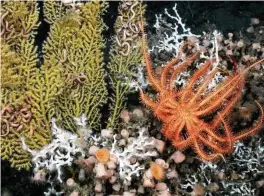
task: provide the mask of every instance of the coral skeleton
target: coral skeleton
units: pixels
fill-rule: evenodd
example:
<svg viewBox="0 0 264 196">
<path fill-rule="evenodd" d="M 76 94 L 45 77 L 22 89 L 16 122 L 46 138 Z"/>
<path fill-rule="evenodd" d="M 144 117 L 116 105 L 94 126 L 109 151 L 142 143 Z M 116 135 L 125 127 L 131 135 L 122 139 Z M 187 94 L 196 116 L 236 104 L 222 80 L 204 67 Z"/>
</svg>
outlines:
<svg viewBox="0 0 264 196">
<path fill-rule="evenodd" d="M 256 195 L 256 189 L 254 188 L 253 187 L 251 183 L 245 182 L 231 182 L 229 183 L 222 183 L 224 189 L 228 189 L 230 190 L 230 194 L 233 195 L 238 195 L 243 196 L 254 195 L 252 196 Z"/>
<path fill-rule="evenodd" d="M 50 186 L 47 191 L 43 193 L 45 196 L 53 196 L 51 195 L 60 196 L 64 194 L 64 192 L 62 191 L 57 191 L 54 187 L 54 183 L 52 182 L 51 181 Z"/>
<path fill-rule="evenodd" d="M 151 48 L 150 51 L 151 52 L 154 50 L 158 50 L 158 52 L 164 51 L 173 52 L 173 54 L 178 54 L 180 47 L 182 43 L 185 38 L 197 38 L 201 37 L 201 35 L 197 35 L 192 33 L 190 28 L 186 28 L 185 24 L 182 21 L 182 19 L 178 13 L 177 8 L 177 4 L 175 4 L 173 8 L 173 14 L 170 14 L 166 8 L 164 16 L 162 14 L 158 15 L 156 15 L 156 23 L 153 25 L 158 33 L 161 28 L 161 27 L 166 26 L 167 23 L 164 21 L 164 17 L 166 17 L 174 21 L 174 22 L 170 28 L 172 32 L 169 34 L 165 32 L 163 37 L 162 39 L 158 41 L 158 43 Z"/>
<path fill-rule="evenodd" d="M 146 135 L 147 129 L 145 128 L 140 128 L 139 131 L 139 136 L 132 141 L 123 151 L 120 151 L 117 146 L 118 139 L 117 141 L 116 135 L 114 135 L 114 141 L 111 148 L 110 152 L 116 156 L 118 160 L 119 174 L 120 178 L 123 179 L 125 184 L 130 182 L 132 179 L 132 175 L 138 176 L 140 175 L 140 171 L 144 169 L 144 165 L 142 165 L 137 161 L 135 164 L 131 163 L 131 158 L 135 158 L 140 160 L 144 160 L 151 157 L 156 157 L 158 154 L 156 150 L 154 150 L 155 144 L 154 140 Z"/>
<path fill-rule="evenodd" d="M 235 166 L 240 166 L 238 167 L 242 169 L 242 175 L 244 176 L 249 173 L 251 173 L 251 175 L 259 175 L 264 173 L 264 143 L 262 138 L 258 139 L 256 139 L 254 147 L 255 148 L 251 147 L 250 148 L 246 146 L 242 142 L 238 142 L 235 144 L 233 156 L 234 156 L 234 161 L 236 161 L 232 164 Z"/>
<path fill-rule="evenodd" d="M 34 171 L 36 172 L 43 169 L 50 172 L 57 171 L 57 180 L 62 183 L 62 166 L 71 166 L 73 161 L 76 157 L 74 156 L 79 156 L 84 157 L 84 151 L 76 145 L 78 137 L 77 135 L 64 130 L 56 125 L 55 120 L 56 119 L 52 119 L 52 131 L 53 139 L 51 143 L 45 146 L 39 150 L 32 150 L 28 148 L 23 138 L 22 140 L 23 144 L 23 148 L 28 151 L 32 154 L 32 162 L 34 165 Z"/>
</svg>

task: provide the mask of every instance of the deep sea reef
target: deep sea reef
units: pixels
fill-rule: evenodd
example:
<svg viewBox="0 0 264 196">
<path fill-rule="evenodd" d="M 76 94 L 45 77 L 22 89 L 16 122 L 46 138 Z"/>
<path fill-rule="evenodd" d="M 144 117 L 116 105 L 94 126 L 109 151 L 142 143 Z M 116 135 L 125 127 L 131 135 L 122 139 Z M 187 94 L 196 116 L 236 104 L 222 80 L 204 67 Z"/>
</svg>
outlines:
<svg viewBox="0 0 264 196">
<path fill-rule="evenodd" d="M 108 1 L 93 0 L 89 1 L 68 0 L 54 1 L 38 1 L 3 1 L 1 5 L 1 133 L 2 195 L 55 195 L 86 196 L 120 195 L 127 196 L 145 195 L 164 196 L 176 195 L 183 196 L 255 196 L 264 194 L 264 134 L 263 130 L 264 84 L 264 4 L 253 2 L 244 2 L 240 4 L 233 2 L 176 2 Z"/>
</svg>

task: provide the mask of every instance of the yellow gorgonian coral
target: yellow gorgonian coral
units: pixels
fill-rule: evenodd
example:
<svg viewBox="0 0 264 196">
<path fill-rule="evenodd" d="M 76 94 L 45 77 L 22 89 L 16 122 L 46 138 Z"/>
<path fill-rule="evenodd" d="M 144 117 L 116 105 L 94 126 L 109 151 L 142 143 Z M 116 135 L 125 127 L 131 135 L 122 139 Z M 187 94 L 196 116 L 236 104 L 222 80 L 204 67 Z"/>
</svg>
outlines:
<svg viewBox="0 0 264 196">
<path fill-rule="evenodd" d="M 91 1 L 81 5 L 78 10 L 73 9 L 68 11 L 67 14 L 56 20 L 52 23 L 50 35 L 44 48 L 45 52 L 45 61 L 61 70 L 59 74 L 62 78 L 65 84 L 63 88 L 60 89 L 61 93 L 58 95 L 56 104 L 57 108 L 56 113 L 57 123 L 65 129 L 73 131 L 77 131 L 77 126 L 75 121 L 75 117 L 79 117 L 83 114 L 85 114 L 87 121 L 87 126 L 92 129 L 98 129 L 100 126 L 101 112 L 100 110 L 103 104 L 106 103 L 107 95 L 107 91 L 105 79 L 106 72 L 103 68 L 103 52 L 104 44 L 102 34 L 104 28 L 104 24 L 101 17 L 104 13 L 107 7 L 107 2 Z M 52 15 L 57 15 L 53 13 Z"/>
<path fill-rule="evenodd" d="M 107 124 L 107 128 L 117 128 L 118 119 L 122 110 L 125 106 L 125 100 L 128 94 L 133 92 L 134 90 L 130 85 L 136 78 L 134 74 L 137 72 L 137 69 L 141 63 L 142 59 L 142 55 L 141 46 L 140 42 L 141 38 L 139 35 L 140 32 L 139 21 L 143 21 L 141 17 L 145 12 L 145 8 L 141 1 L 121 1 L 118 10 L 118 16 L 114 28 L 115 32 L 115 36 L 110 53 L 110 61 L 108 64 L 111 88 L 112 89 L 110 109 L 110 113 Z"/>
<path fill-rule="evenodd" d="M 50 73 L 54 70 L 47 68 L 38 68 L 37 48 L 34 44 L 35 29 L 38 27 L 38 10 L 36 1 L 21 2 L 4 2 L 1 11 L 1 22 L 4 26 L 1 32 L 1 71 L 5 73 L 1 80 L 1 102 L 2 106 L 1 111 L 1 157 L 10 161 L 12 166 L 20 169 L 24 168 L 29 170 L 30 164 L 30 155 L 22 149 L 21 141 L 21 137 L 25 137 L 27 145 L 32 149 L 40 148 L 51 140 L 51 136 L 48 111 L 52 108 L 52 96 L 56 95 L 54 89 L 59 83 L 58 77 Z"/>
</svg>

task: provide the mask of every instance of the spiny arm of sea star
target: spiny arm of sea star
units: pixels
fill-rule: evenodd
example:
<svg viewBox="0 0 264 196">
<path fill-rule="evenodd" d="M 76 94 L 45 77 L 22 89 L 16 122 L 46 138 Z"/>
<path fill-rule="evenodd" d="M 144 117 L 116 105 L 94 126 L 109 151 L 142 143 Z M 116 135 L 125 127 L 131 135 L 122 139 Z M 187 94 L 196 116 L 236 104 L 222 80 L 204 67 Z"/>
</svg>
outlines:
<svg viewBox="0 0 264 196">
<path fill-rule="evenodd" d="M 209 96 L 205 99 L 199 104 L 200 107 L 207 103 L 216 97 L 216 98 L 219 97 L 219 93 L 221 93 L 227 89 L 234 89 L 238 84 L 239 83 L 244 83 L 244 79 L 245 75 L 248 71 L 248 70 L 261 63 L 264 62 L 264 58 L 251 65 L 249 67 L 245 69 L 240 73 L 231 78 L 231 80 L 230 80 L 224 84 L 221 88 L 216 91 L 210 96 Z"/>
<path fill-rule="evenodd" d="M 239 88 L 243 88 L 244 80 L 244 78 L 240 78 L 240 80 L 235 81 L 232 83 L 230 83 L 229 88 L 224 88 L 222 87 L 213 93 L 219 95 L 213 98 L 216 98 L 210 106 L 203 110 L 201 110 L 201 108 L 206 102 L 210 100 L 211 99 L 207 99 L 207 98 L 200 103 L 198 109 L 196 110 L 199 110 L 195 112 L 195 115 L 200 116 L 201 116 L 205 115 L 213 111 L 218 108 L 222 104 L 224 100 L 233 96 L 234 92 L 238 92 L 243 89 L 237 89 L 239 86 Z M 224 94 L 219 94 L 219 92 L 220 91 Z M 243 85 L 240 85 L 241 84 Z"/>
<path fill-rule="evenodd" d="M 162 70 L 161 78 L 161 82 L 162 88 L 166 89 L 164 88 L 166 88 L 167 78 L 169 71 L 173 66 L 173 65 L 177 64 L 180 60 L 179 57 L 175 57 L 177 58 L 174 58 L 166 64 L 163 71 Z"/>
<path fill-rule="evenodd" d="M 192 43 L 188 42 L 187 42 L 181 46 L 178 52 L 177 57 L 174 58 L 166 64 L 163 71 L 162 70 L 161 79 L 162 88 L 166 88 L 168 77 L 169 70 L 174 66 L 172 65 L 174 65 L 180 62 L 181 61 L 181 57 L 183 52 L 182 51 L 184 47 L 189 45 L 193 45 Z M 192 62 L 192 61 L 196 59 L 198 55 L 198 53 L 196 53 L 196 54 L 190 57 L 189 56 L 187 60 Z M 181 72 L 181 70 L 178 71 L 174 72 L 175 74 Z M 177 66 L 176 70 L 178 68 Z"/>
<path fill-rule="evenodd" d="M 226 142 L 226 138 L 222 138 L 224 137 L 218 135 L 215 131 L 210 128 L 208 124 L 198 119 L 195 118 L 191 120 L 193 121 L 188 121 L 186 124 L 189 134 L 192 134 L 193 139 L 194 138 L 199 138 L 197 137 L 203 133 L 204 131 L 205 135 L 207 135 L 211 137 L 212 137 L 213 140 L 221 142 Z"/>
<path fill-rule="evenodd" d="M 194 140 L 194 149 L 199 156 L 200 157 L 204 160 L 207 161 L 213 161 L 219 159 L 220 157 L 224 157 L 223 156 L 221 153 L 209 154 L 201 149 L 202 148 L 201 145 L 199 145 L 197 140 Z"/>
<path fill-rule="evenodd" d="M 208 69 L 211 67 L 212 63 L 209 59 L 208 61 L 201 66 L 200 69 L 197 70 L 191 78 L 189 82 L 187 84 L 183 91 L 182 97 L 181 98 L 181 102 L 183 102 L 184 101 L 186 97 L 186 93 L 190 90 L 191 90 L 194 83 L 202 76 L 207 73 Z"/>
<path fill-rule="evenodd" d="M 203 101 L 199 103 L 199 108 L 200 108 L 209 103 L 213 101 L 211 100 L 216 100 L 220 97 L 223 97 L 224 93 L 227 97 L 228 93 L 226 92 L 231 92 L 240 84 L 244 84 L 244 76 L 242 76 L 239 74 L 238 74 L 234 76 L 229 76 L 223 83 L 223 85 L 215 91 L 209 94 Z"/>
<path fill-rule="evenodd" d="M 148 107 L 152 108 L 152 109 L 156 107 L 156 103 L 143 92 L 141 88 L 140 91 L 140 97 L 143 103 L 147 105 Z"/>
<path fill-rule="evenodd" d="M 220 118 L 224 126 L 224 128 L 228 142 L 228 146 L 227 148 L 228 152 L 232 152 L 231 151 L 233 147 L 234 141 L 232 132 L 230 127 L 227 123 L 223 116 L 219 113 L 218 115 Z"/>
<path fill-rule="evenodd" d="M 202 134 L 203 132 L 207 135 L 211 137 L 215 140 L 221 142 L 225 142 L 226 140 L 226 138 L 218 135 L 209 125 L 201 121 L 200 122 L 200 133 L 198 134 Z"/>
<path fill-rule="evenodd" d="M 241 97 L 242 91 L 238 91 L 235 95 L 234 93 L 234 98 L 232 98 L 232 101 L 228 102 L 226 106 L 219 111 L 217 112 L 223 117 L 224 117 L 228 115 L 232 110 L 235 105 L 236 105 L 238 101 Z M 219 115 L 210 123 L 210 128 L 211 126 L 213 130 L 217 128 L 218 127 L 220 122 L 221 122 L 221 119 Z"/>
<path fill-rule="evenodd" d="M 142 45 L 143 55 L 147 71 L 147 74 L 150 82 L 157 91 L 162 91 L 161 83 L 154 77 L 154 73 L 152 63 L 150 56 L 148 52 L 148 48 L 146 38 L 145 39 L 146 35 L 144 32 L 144 28 L 142 25 L 141 29 L 142 27 Z"/>
<path fill-rule="evenodd" d="M 215 68 L 215 69 L 210 72 L 210 73 L 203 82 L 201 86 L 198 89 L 194 96 L 190 101 L 189 103 L 188 101 L 188 105 L 192 105 L 201 94 L 205 89 L 211 81 L 212 79 L 218 71 L 218 68 Z"/>
<path fill-rule="evenodd" d="M 200 129 L 196 130 L 195 129 L 195 128 L 192 123 L 193 122 L 186 122 L 186 127 L 189 134 L 190 135 L 188 139 L 192 140 L 192 142 L 194 149 L 199 156 L 200 157 L 204 160 L 213 160 L 215 159 L 220 155 L 216 154 L 208 154 L 201 149 L 202 148 L 203 148 L 202 144 L 199 142 L 198 144 L 198 138 L 200 133 L 198 132 L 199 130 Z"/>
<path fill-rule="evenodd" d="M 196 53 L 189 57 L 187 57 L 187 59 L 181 64 L 175 68 L 172 74 L 169 83 L 170 81 L 169 86 L 169 90 L 172 91 L 173 91 L 176 77 L 185 69 L 192 64 L 194 60 L 196 60 L 199 56 L 199 54 L 201 53 L 197 52 Z"/>
<path fill-rule="evenodd" d="M 179 149 L 182 150 L 186 148 L 191 146 L 193 144 L 193 140 L 195 140 L 196 139 L 189 122 L 182 121 L 185 123 L 180 127 L 178 128 L 175 136 L 173 140 L 172 141 L 174 146 Z M 185 130 L 184 127 L 184 126 L 186 126 Z"/>
<path fill-rule="evenodd" d="M 256 66 L 256 65 L 260 64 L 264 62 L 264 58 L 254 63 L 248 67 L 243 70 L 240 74 L 246 74 L 249 70 L 250 69 Z"/>
<path fill-rule="evenodd" d="M 202 143 L 209 147 L 212 151 L 214 151 L 218 153 L 226 153 L 230 152 L 230 149 L 229 148 L 225 148 L 221 146 L 224 143 L 216 143 L 212 142 L 205 138 L 200 135 L 198 138 L 200 139 Z"/>
<path fill-rule="evenodd" d="M 167 110 L 165 109 L 170 109 L 172 113 L 176 113 L 180 106 L 180 104 L 176 101 L 173 99 L 171 99 L 175 97 L 173 95 L 173 97 L 169 95 L 167 95 L 167 98 L 164 98 L 159 100 L 160 106 L 162 106 L 162 109 Z M 162 101 L 163 100 L 165 101 Z"/>
<path fill-rule="evenodd" d="M 178 140 L 179 144 L 180 147 L 180 142 L 184 141 L 187 141 L 187 142 L 185 142 L 186 146 L 187 144 L 191 144 L 186 140 L 190 139 L 189 138 L 188 135 L 191 135 L 187 132 L 189 131 L 184 129 L 184 128 L 186 124 L 185 120 L 182 120 L 182 122 L 178 128 L 177 127 L 176 134 L 174 136 L 173 141 L 175 141 L 175 144 Z M 182 143 L 181 143 L 182 146 L 184 144 Z M 185 137 L 184 135 L 185 133 Z M 185 138 L 186 137 L 188 138 Z M 183 139 L 184 137 L 184 140 Z"/>
<path fill-rule="evenodd" d="M 191 146 L 192 146 L 193 142 L 193 137 L 192 139 L 189 135 L 188 138 L 187 138 L 184 140 L 180 139 L 182 140 L 176 141 L 172 141 L 174 146 L 179 149 L 182 150 L 187 148 Z"/>
<path fill-rule="evenodd" d="M 255 102 L 258 106 L 260 110 L 261 114 L 258 120 L 258 122 L 253 128 L 240 131 L 240 133 L 236 134 L 234 134 L 234 138 L 235 142 L 237 140 L 245 139 L 244 138 L 254 134 L 259 130 L 262 129 L 260 128 L 264 125 L 263 121 L 264 123 L 264 112 L 262 107 L 256 100 Z"/>
<path fill-rule="evenodd" d="M 231 151 L 233 147 L 233 136 L 230 128 L 220 114 L 220 118 L 223 123 L 225 132 L 226 133 L 225 137 L 225 141 L 223 142 L 221 142 L 217 140 L 213 142 L 213 137 L 211 142 L 208 138 L 205 138 L 201 135 L 199 135 L 199 139 L 210 148 L 218 153 L 226 153 L 231 152 Z M 227 146 L 223 146 L 226 144 L 227 144 Z"/>
<path fill-rule="evenodd" d="M 165 136 L 167 138 L 172 141 L 173 141 L 173 137 L 175 134 L 177 130 L 177 127 L 180 127 L 182 123 L 185 123 L 180 119 L 174 119 L 176 120 L 172 120 L 165 125 L 164 129 L 162 129 L 162 132 Z"/>
<path fill-rule="evenodd" d="M 161 120 L 165 123 L 169 122 L 171 117 L 178 116 L 180 115 L 174 115 L 176 114 L 172 112 L 174 111 L 168 109 L 164 110 L 166 109 L 159 109 L 161 110 L 154 108 L 154 110 L 153 110 L 155 115 L 156 115 L 157 118 Z"/>
</svg>

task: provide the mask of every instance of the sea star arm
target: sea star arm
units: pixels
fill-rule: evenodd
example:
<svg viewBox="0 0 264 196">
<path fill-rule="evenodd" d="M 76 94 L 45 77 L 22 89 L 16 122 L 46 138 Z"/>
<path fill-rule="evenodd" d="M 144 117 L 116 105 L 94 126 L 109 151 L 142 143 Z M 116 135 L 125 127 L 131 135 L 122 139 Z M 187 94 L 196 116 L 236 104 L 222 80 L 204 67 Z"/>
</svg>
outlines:
<svg viewBox="0 0 264 196">
<path fill-rule="evenodd" d="M 213 161 L 219 159 L 221 157 L 222 157 L 224 156 L 220 153 L 214 153 L 210 154 L 203 149 L 205 147 L 196 139 L 194 140 L 193 141 L 194 149 L 200 158 L 201 157 L 203 160 L 208 161 Z"/>
<path fill-rule="evenodd" d="M 200 137 L 198 137 L 200 141 L 201 139 L 201 142 L 210 148 L 213 152 L 222 153 L 228 153 L 229 151 L 229 149 L 226 149 L 221 146 L 223 143 L 216 143 L 209 141 L 210 140 L 203 138 L 205 137 L 199 136 Z"/>
<path fill-rule="evenodd" d="M 194 149 L 198 155 L 200 157 L 204 160 L 209 160 L 207 161 L 215 160 L 224 155 L 220 154 L 222 153 L 211 154 L 207 154 L 209 153 L 205 152 L 204 145 L 202 142 L 199 142 L 199 135 L 200 133 L 198 128 L 196 131 L 195 126 L 192 121 L 186 121 L 186 130 L 188 134 L 189 135 L 187 139 L 182 141 L 180 140 L 177 142 L 175 139 L 173 142 L 174 146 L 180 149 L 181 149 L 185 148 L 189 146 L 193 146 Z"/>
<path fill-rule="evenodd" d="M 175 68 L 172 74 L 170 79 L 169 90 L 172 91 L 173 91 L 174 87 L 175 80 L 179 73 L 183 71 L 185 69 L 192 64 L 192 62 L 196 60 L 199 56 L 200 54 L 201 53 L 197 52 L 191 56 L 186 58 L 184 62 Z"/>
<path fill-rule="evenodd" d="M 147 71 L 147 75 L 150 82 L 154 88 L 158 91 L 162 91 L 162 87 L 160 82 L 154 77 L 154 73 L 152 63 L 150 56 L 148 52 L 148 48 L 146 38 L 145 39 L 146 35 L 144 32 L 144 28 L 142 24 L 142 44 L 143 56 L 145 64 Z"/>
<path fill-rule="evenodd" d="M 154 113 L 158 119 L 162 120 L 165 123 L 170 122 L 170 116 L 175 117 L 176 115 L 174 113 L 172 109 L 169 109 L 163 108 L 159 105 L 161 104 L 157 104 L 157 105 L 154 109 L 154 111 L 153 109 Z"/>
<path fill-rule="evenodd" d="M 223 136 L 224 140 L 224 142 L 219 141 L 212 138 L 211 137 L 211 141 L 207 138 L 203 137 L 203 135 L 199 135 L 199 139 L 210 148 L 218 153 L 228 153 L 232 151 L 233 145 L 233 136 L 231 130 L 229 126 L 225 121 L 221 115 L 219 114 L 221 120 L 224 126 L 225 134 L 227 135 Z"/>
<path fill-rule="evenodd" d="M 248 70 L 261 63 L 264 62 L 264 59 L 262 59 L 251 65 L 240 73 L 227 79 L 223 86 L 222 86 L 205 99 L 199 104 L 199 108 L 201 108 L 205 105 L 211 102 L 215 102 L 215 100 L 219 99 L 219 98 L 223 100 L 225 98 L 229 95 L 227 92 L 228 90 L 229 94 L 233 90 L 238 89 L 235 91 L 241 91 L 243 90 L 238 88 L 244 88 L 243 87 L 244 85 L 244 81 L 245 75 L 248 71 Z M 212 110 L 212 107 L 216 107 L 218 106 L 214 103 L 211 107 Z M 217 104 L 219 105 L 221 102 Z M 239 86 L 241 87 L 237 88 Z M 241 85 L 242 83 L 243 85 Z"/>
<path fill-rule="evenodd" d="M 222 87 L 213 94 L 209 99 L 207 98 L 201 102 L 196 110 L 195 115 L 199 116 L 203 116 L 208 114 L 212 112 L 216 109 L 220 107 L 223 103 L 223 101 L 224 101 L 231 98 L 232 97 L 237 93 L 241 92 L 244 85 L 244 77 L 241 77 L 240 80 L 234 81 L 234 83 L 230 83 L 229 87 L 228 88 Z M 208 102 L 209 101 L 212 103 L 205 109 L 201 109 L 204 104 Z M 221 93 L 218 92 L 221 91 Z M 211 101 L 210 99 L 211 97 Z"/>
<path fill-rule="evenodd" d="M 187 148 L 191 146 L 192 146 L 193 141 L 191 137 L 187 136 L 189 137 L 184 140 L 180 140 L 178 141 L 174 140 L 176 141 L 172 141 L 173 145 L 178 149 L 182 150 Z"/>
<path fill-rule="evenodd" d="M 182 121 L 184 122 L 183 126 L 179 126 L 179 128 L 176 133 L 172 141 L 174 146 L 179 149 L 182 150 L 186 148 L 191 146 L 193 143 L 193 139 L 195 139 L 195 133 L 194 135 L 193 130 L 190 124 L 190 122 L 186 122 Z M 184 130 L 184 126 L 186 125 L 186 130 Z M 183 131 L 186 131 L 185 135 L 184 133 L 183 135 Z"/>
<path fill-rule="evenodd" d="M 207 73 L 208 69 L 211 67 L 212 63 L 209 59 L 207 62 L 206 60 L 206 63 L 199 68 L 194 74 L 189 81 L 183 91 L 183 93 L 181 97 L 181 102 L 183 102 L 186 98 L 186 94 L 187 96 L 188 92 L 192 90 L 192 87 L 195 82 L 202 76 Z"/>
<path fill-rule="evenodd" d="M 173 66 L 173 65 L 177 64 L 180 60 L 181 59 L 177 56 L 178 57 L 174 58 L 166 64 L 164 70 L 162 71 L 161 78 L 161 82 L 162 88 L 166 88 L 167 83 L 167 79 L 169 71 Z"/>
<path fill-rule="evenodd" d="M 212 70 L 208 76 L 207 78 L 206 76 L 206 78 L 198 89 L 194 96 L 190 101 L 189 103 L 188 101 L 188 105 L 190 105 L 198 99 L 196 98 L 201 98 L 199 97 L 201 94 L 205 89 L 208 85 L 209 83 L 215 75 L 217 73 L 218 69 L 216 68 L 213 70 Z"/>
<path fill-rule="evenodd" d="M 226 141 L 226 138 L 221 136 L 218 135 L 220 134 L 215 133 L 215 131 L 209 127 L 209 125 L 206 126 L 205 124 L 203 127 L 202 125 L 203 129 L 200 129 L 200 133 L 203 134 L 201 133 L 205 133 L 205 135 L 207 135 L 213 138 L 215 141 L 224 142 Z"/>
<path fill-rule="evenodd" d="M 225 134 L 226 132 L 226 137 L 228 142 L 228 146 L 226 148 L 227 152 L 231 152 L 233 148 L 234 141 L 233 134 L 230 127 L 222 115 L 219 113 L 218 115 L 220 118 L 224 126 Z"/>
<path fill-rule="evenodd" d="M 238 140 L 244 139 L 244 138 L 254 134 L 261 129 L 261 128 L 264 124 L 263 121 L 264 123 L 264 112 L 262 107 L 256 100 L 255 102 L 258 106 L 260 110 L 261 114 L 258 120 L 258 122 L 253 128 L 240 131 L 240 133 L 234 135 L 234 139 L 235 141 Z"/>
<path fill-rule="evenodd" d="M 230 76 L 221 84 L 218 85 L 222 85 L 219 88 L 212 92 L 208 94 L 206 98 L 199 103 L 197 108 L 200 110 L 202 108 L 207 105 L 213 105 L 209 103 L 215 103 L 215 101 L 220 100 L 218 99 L 223 100 L 235 91 L 243 90 L 241 88 L 243 88 L 244 84 L 244 75 L 241 75 L 239 74 L 234 76 Z M 239 85 L 240 88 L 238 88 Z"/>
<path fill-rule="evenodd" d="M 140 97 L 143 103 L 149 107 L 153 109 L 154 108 L 156 107 L 156 103 L 145 94 L 142 90 L 141 88 L 140 91 Z"/>
<path fill-rule="evenodd" d="M 171 122 L 170 122 L 167 124 L 166 124 L 162 130 L 162 132 L 166 138 L 170 138 L 169 139 L 172 140 L 171 138 L 173 138 L 176 133 L 177 135 L 178 130 L 184 127 L 184 121 L 183 121 L 176 117 L 175 119 L 171 120 Z"/>
<path fill-rule="evenodd" d="M 163 88 L 166 88 L 168 77 L 169 72 L 170 70 L 173 66 L 174 65 L 180 62 L 181 61 L 181 57 L 183 52 L 183 48 L 190 45 L 193 46 L 193 43 L 189 42 L 186 42 L 186 43 L 182 45 L 179 49 L 177 56 L 177 57 L 174 58 L 168 62 L 165 66 L 163 72 L 162 70 L 161 79 L 161 83 Z M 190 61 L 193 58 L 189 58 Z"/>
<path fill-rule="evenodd" d="M 217 128 L 218 127 L 220 122 L 221 122 L 221 121 L 220 114 L 221 116 L 225 117 L 226 116 L 231 112 L 233 108 L 237 103 L 241 96 L 242 92 L 243 91 L 238 91 L 234 96 L 232 99 L 232 101 L 230 101 L 219 111 L 218 112 L 220 115 L 219 115 L 210 123 L 210 128 L 211 126 L 213 130 Z"/>
</svg>

